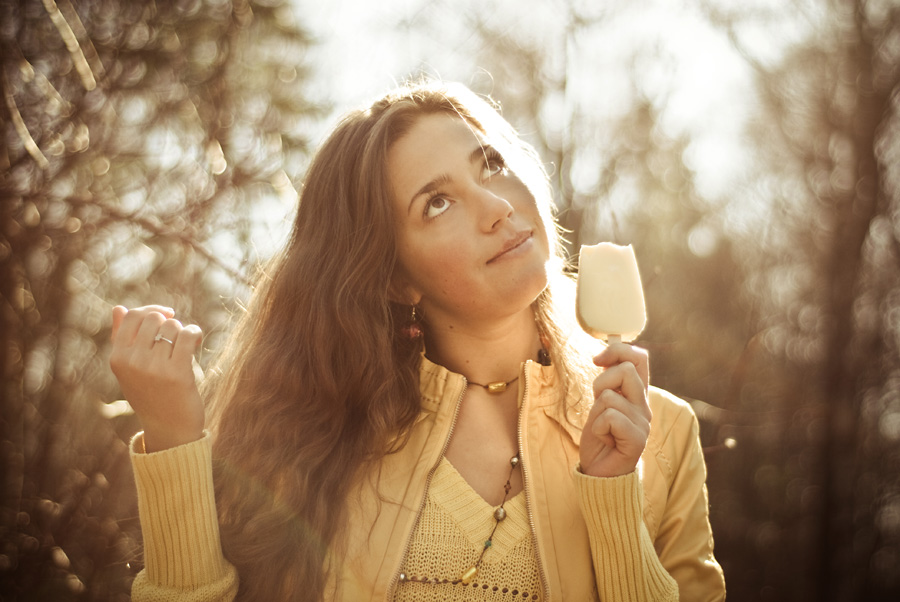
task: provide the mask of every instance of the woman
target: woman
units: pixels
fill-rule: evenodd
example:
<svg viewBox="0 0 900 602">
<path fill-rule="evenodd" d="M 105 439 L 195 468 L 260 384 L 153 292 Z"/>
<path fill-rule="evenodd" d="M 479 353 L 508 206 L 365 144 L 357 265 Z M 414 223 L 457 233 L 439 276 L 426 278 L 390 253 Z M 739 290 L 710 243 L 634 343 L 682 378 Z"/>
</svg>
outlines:
<svg viewBox="0 0 900 602">
<path fill-rule="evenodd" d="M 678 600 L 722 600 L 725 582 L 714 558 L 696 421 L 686 404 L 650 387 L 647 353 L 625 344 L 612 345 L 591 359 L 572 319 L 572 283 L 564 276 L 546 176 L 535 154 L 489 104 L 461 86 L 425 83 L 404 86 L 343 120 L 318 152 L 306 177 L 291 241 L 265 271 L 225 353 L 197 392 L 190 365 L 201 331 L 178 322 L 170 308 L 114 309 L 111 365 L 145 429 L 132 443 L 147 563 L 133 587 L 134 600 Z M 210 404 L 209 432 L 205 428 L 203 398 Z"/>
</svg>

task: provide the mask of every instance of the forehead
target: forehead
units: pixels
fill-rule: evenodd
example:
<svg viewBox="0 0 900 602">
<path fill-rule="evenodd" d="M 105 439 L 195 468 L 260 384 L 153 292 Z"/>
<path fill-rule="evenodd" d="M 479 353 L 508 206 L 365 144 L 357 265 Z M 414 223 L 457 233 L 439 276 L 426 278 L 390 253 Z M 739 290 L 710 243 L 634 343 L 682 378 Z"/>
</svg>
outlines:
<svg viewBox="0 0 900 602">
<path fill-rule="evenodd" d="M 460 116 L 449 113 L 429 113 L 417 118 L 407 132 L 392 144 L 387 154 L 387 173 L 394 195 L 407 199 L 424 184 L 443 175 L 455 165 L 468 162 L 469 155 L 484 143 L 484 135 Z"/>
</svg>

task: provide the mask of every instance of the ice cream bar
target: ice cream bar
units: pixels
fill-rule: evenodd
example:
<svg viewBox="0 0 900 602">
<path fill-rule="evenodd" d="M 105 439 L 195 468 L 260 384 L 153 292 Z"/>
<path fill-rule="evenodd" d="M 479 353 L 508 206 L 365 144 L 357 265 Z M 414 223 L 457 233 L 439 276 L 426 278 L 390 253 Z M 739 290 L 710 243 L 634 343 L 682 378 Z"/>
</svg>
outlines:
<svg viewBox="0 0 900 602">
<path fill-rule="evenodd" d="M 610 243 L 601 243 L 591 246 L 581 246 L 576 299 L 578 320 L 583 329 L 592 336 L 614 342 L 618 340 L 630 342 L 640 334 L 646 323 L 645 303 L 636 259 L 632 245 L 621 246 Z"/>
</svg>

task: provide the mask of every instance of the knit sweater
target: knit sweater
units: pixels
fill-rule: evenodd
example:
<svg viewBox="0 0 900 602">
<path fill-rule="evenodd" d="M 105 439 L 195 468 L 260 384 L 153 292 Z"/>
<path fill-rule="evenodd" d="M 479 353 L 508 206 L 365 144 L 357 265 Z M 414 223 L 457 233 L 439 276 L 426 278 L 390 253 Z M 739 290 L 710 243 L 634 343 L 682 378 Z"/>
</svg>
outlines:
<svg viewBox="0 0 900 602">
<path fill-rule="evenodd" d="M 447 459 L 443 457 L 429 487 L 424 508 L 419 517 L 403 567 L 403 573 L 410 578 L 396 590 L 395 602 L 433 602 L 483 600 L 493 602 L 506 602 L 512 600 L 539 600 L 541 592 L 533 538 L 529 526 L 524 490 L 503 504 L 508 516 L 497 526 L 492 541 L 479 566 L 478 574 L 468 586 L 458 583 L 461 574 L 476 563 L 496 521 L 492 516 L 496 507 L 489 504 L 475 492 Z M 424 584 L 423 579 L 433 581 Z"/>
<path fill-rule="evenodd" d="M 139 433 L 132 442 L 132 455 L 143 535 L 146 567 L 135 579 L 131 593 L 135 600 L 203 602 L 233 599 L 237 589 L 237 574 L 233 566 L 222 557 L 212 484 L 209 435 L 193 443 L 151 454 L 138 453 L 143 444 Z M 491 509 L 445 459 L 434 476 L 403 567 L 408 575 L 457 579 L 454 563 L 464 566 L 476 559 L 493 519 L 484 520 L 484 511 Z M 642 488 L 638 471 L 621 477 L 602 479 L 587 477 L 576 470 L 572 476 L 576 480 L 583 512 L 593 518 L 587 522 L 598 527 L 590 532 L 591 541 L 616 554 L 593 557 L 595 575 L 618 582 L 625 599 L 636 600 L 643 596 L 630 591 L 639 581 L 635 575 L 619 574 L 621 566 L 642 566 L 653 571 L 654 592 L 672 591 L 671 578 L 655 559 L 642 556 L 655 553 L 646 530 L 638 527 L 642 520 Z M 450 600 L 465 601 L 526 600 L 540 594 L 532 532 L 528 526 L 524 495 L 518 495 L 507 503 L 508 516 L 494 538 L 498 548 L 487 553 L 475 582 L 451 591 L 440 587 L 427 594 L 430 584 L 411 582 L 398 586 L 394 600 Z M 622 555 L 634 557 L 623 562 Z"/>
</svg>

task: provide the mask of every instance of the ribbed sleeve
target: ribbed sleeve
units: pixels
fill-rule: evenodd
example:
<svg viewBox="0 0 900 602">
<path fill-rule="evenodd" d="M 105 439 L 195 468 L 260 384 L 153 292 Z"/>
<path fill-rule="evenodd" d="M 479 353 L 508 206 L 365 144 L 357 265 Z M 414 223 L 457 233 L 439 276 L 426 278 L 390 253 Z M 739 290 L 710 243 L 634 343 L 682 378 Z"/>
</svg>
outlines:
<svg viewBox="0 0 900 602">
<path fill-rule="evenodd" d="M 208 434 L 196 442 L 150 454 L 137 453 L 134 449 L 140 434 L 133 439 L 131 455 L 137 489 L 139 510 L 144 543 L 145 568 L 135 581 L 132 592 L 133 600 L 231 600 L 237 589 L 237 572 L 224 558 L 221 550 L 213 487 L 210 438 Z"/>
<path fill-rule="evenodd" d="M 667 572 L 660 562 L 642 518 L 642 485 L 637 472 L 613 478 L 596 478 L 587 476 L 576 469 L 575 476 L 583 515 L 588 528 L 596 579 L 601 600 L 642 602 L 647 601 L 677 601 L 679 596 L 677 583 Z"/>
</svg>

